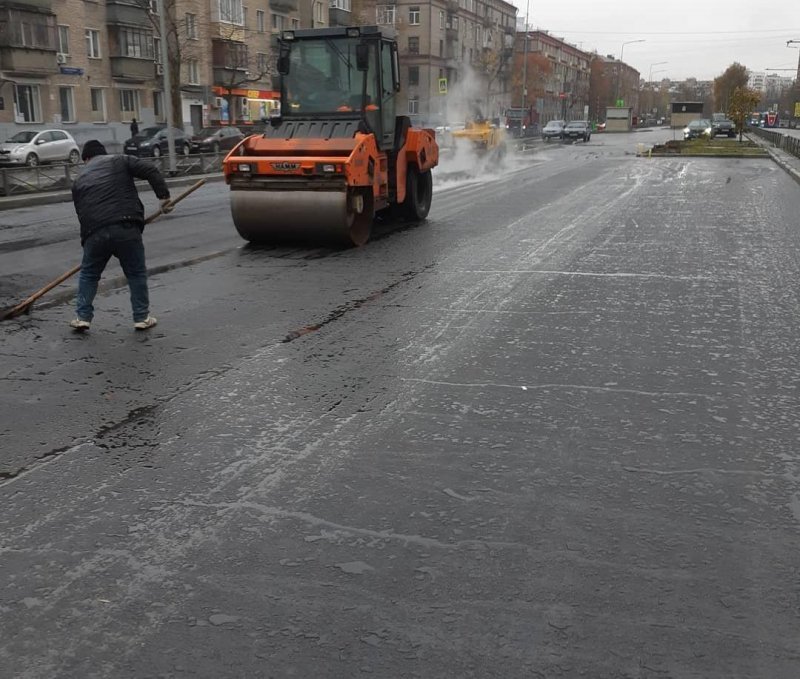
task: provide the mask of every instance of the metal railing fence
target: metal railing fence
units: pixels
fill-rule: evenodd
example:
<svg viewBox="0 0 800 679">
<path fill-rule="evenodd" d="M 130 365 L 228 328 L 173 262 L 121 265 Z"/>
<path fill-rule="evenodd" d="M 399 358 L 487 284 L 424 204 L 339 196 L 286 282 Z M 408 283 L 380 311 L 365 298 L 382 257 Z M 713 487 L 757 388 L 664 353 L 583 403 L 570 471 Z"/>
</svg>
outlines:
<svg viewBox="0 0 800 679">
<path fill-rule="evenodd" d="M 0 167 L 0 196 L 11 196 L 49 191 L 69 190 L 83 164 L 71 164 L 65 161 L 32 167 L 26 166 Z M 219 173 L 222 169 L 222 164 L 225 154 L 208 153 L 177 157 L 176 172 L 169 172 L 169 157 L 149 158 L 148 160 L 158 165 L 165 176 L 180 176 Z"/>
<path fill-rule="evenodd" d="M 766 129 L 753 127 L 748 129 L 749 132 L 764 139 L 770 143 L 773 147 L 781 149 L 799 158 L 800 158 L 800 138 L 771 129 Z"/>
</svg>

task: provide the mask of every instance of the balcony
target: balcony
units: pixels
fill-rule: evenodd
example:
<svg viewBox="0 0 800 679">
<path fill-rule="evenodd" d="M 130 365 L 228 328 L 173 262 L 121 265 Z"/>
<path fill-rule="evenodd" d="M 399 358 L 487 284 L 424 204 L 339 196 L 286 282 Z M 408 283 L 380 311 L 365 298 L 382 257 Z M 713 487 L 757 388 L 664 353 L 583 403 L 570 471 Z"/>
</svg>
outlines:
<svg viewBox="0 0 800 679">
<path fill-rule="evenodd" d="M 213 84 L 218 85 L 227 86 L 233 84 L 237 87 L 243 87 L 242 83 L 246 82 L 248 78 L 247 73 L 243 68 L 239 69 L 216 65 L 212 67 L 213 75 Z"/>
<path fill-rule="evenodd" d="M 331 27 L 351 26 L 354 21 L 352 13 L 349 11 L 338 8 L 330 7 L 329 10 L 329 22 Z"/>
<path fill-rule="evenodd" d="M 448 42 L 452 42 L 458 40 L 459 34 L 458 28 L 450 27 L 452 26 L 446 26 L 445 37 Z"/>
<path fill-rule="evenodd" d="M 272 9 L 279 12 L 298 12 L 299 3 L 298 0 L 270 0 L 269 4 Z"/>
<path fill-rule="evenodd" d="M 222 40 L 220 41 L 244 42 L 246 38 L 246 31 L 245 27 L 223 22 L 216 22 L 211 25 L 211 39 L 214 41 Z"/>
<path fill-rule="evenodd" d="M 10 75 L 42 76 L 59 72 L 56 60 L 55 48 L 51 51 L 45 50 L 10 47 L 0 47 L 0 69 Z"/>
<path fill-rule="evenodd" d="M 43 10 L 47 12 L 52 12 L 52 0 L 14 0 L 13 4 L 15 9 L 22 10 L 29 7 L 31 11 Z"/>
<path fill-rule="evenodd" d="M 143 7 L 113 2 L 113 0 L 108 0 L 106 7 L 106 23 L 112 25 L 120 24 L 124 25 L 145 26 L 150 26 L 148 15 L 146 11 Z"/>
<path fill-rule="evenodd" d="M 143 82 L 154 79 L 155 75 L 155 69 L 153 60 L 149 59 L 121 56 L 110 56 L 111 68 L 111 74 L 112 78 L 133 82 Z"/>
<path fill-rule="evenodd" d="M 453 13 L 458 13 L 461 8 L 459 4 L 458 0 L 446 0 L 446 11 Z"/>
</svg>

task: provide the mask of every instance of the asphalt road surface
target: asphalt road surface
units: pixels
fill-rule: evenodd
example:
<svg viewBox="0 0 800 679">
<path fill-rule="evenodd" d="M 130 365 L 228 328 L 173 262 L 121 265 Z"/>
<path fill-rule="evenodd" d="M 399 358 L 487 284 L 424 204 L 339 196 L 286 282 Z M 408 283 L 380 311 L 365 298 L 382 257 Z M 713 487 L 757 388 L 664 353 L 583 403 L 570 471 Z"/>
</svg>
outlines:
<svg viewBox="0 0 800 679">
<path fill-rule="evenodd" d="M 800 334 L 800 188 L 770 160 L 635 158 L 635 144 L 672 134 L 658 129 L 644 135 L 594 135 L 588 144 L 542 146 L 499 171 L 455 158 L 440 173 L 429 221 L 415 226 L 382 225 L 366 248 L 343 250 L 244 247 L 230 224 L 224 185 L 207 186 L 146 232 L 153 310 L 160 324 L 150 333 L 134 333 L 124 288 L 103 289 L 91 333 L 73 336 L 66 325 L 73 314 L 68 303 L 44 304 L 29 317 L 0 323 L 0 675 L 11 677 L 521 677 L 795 679 L 800 665 L 800 489 L 797 338 Z M 69 204 L 0 214 L 0 297 L 8 303 L 75 263 L 79 253 Z"/>
</svg>

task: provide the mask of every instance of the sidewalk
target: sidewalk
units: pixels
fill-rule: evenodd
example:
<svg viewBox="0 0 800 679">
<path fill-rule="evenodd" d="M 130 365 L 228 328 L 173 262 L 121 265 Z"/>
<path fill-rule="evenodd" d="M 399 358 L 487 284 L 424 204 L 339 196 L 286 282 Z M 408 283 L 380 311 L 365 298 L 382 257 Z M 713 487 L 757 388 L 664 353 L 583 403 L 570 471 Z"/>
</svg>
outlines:
<svg viewBox="0 0 800 679">
<path fill-rule="evenodd" d="M 71 190 L 61 190 L 59 191 L 46 191 L 26 193 L 10 196 L 0 196 L 0 211 L 25 207 L 66 202 L 70 202 L 72 198 Z M 224 180 L 221 172 L 211 174 L 185 175 L 166 179 L 166 183 L 170 188 L 190 185 L 204 178 L 207 183 L 220 181 Z M 137 182 L 137 187 L 147 186 L 146 182 Z"/>
<path fill-rule="evenodd" d="M 787 151 L 775 147 L 768 141 L 754 134 L 749 135 L 745 133 L 745 137 L 766 150 L 774 161 L 792 177 L 796 182 L 800 183 L 800 159 Z"/>
</svg>

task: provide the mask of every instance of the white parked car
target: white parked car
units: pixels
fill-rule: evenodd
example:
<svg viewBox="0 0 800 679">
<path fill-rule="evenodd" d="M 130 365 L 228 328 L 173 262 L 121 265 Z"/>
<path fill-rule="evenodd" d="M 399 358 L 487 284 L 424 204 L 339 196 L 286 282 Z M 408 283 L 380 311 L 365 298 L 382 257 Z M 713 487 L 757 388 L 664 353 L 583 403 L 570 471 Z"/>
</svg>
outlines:
<svg viewBox="0 0 800 679">
<path fill-rule="evenodd" d="M 62 130 L 27 130 L 18 132 L 8 140 L 0 144 L 0 165 L 15 164 L 24 164 L 33 167 L 46 162 L 67 161 L 76 165 L 80 160 L 80 151 L 73 137 L 68 133 Z"/>
</svg>

